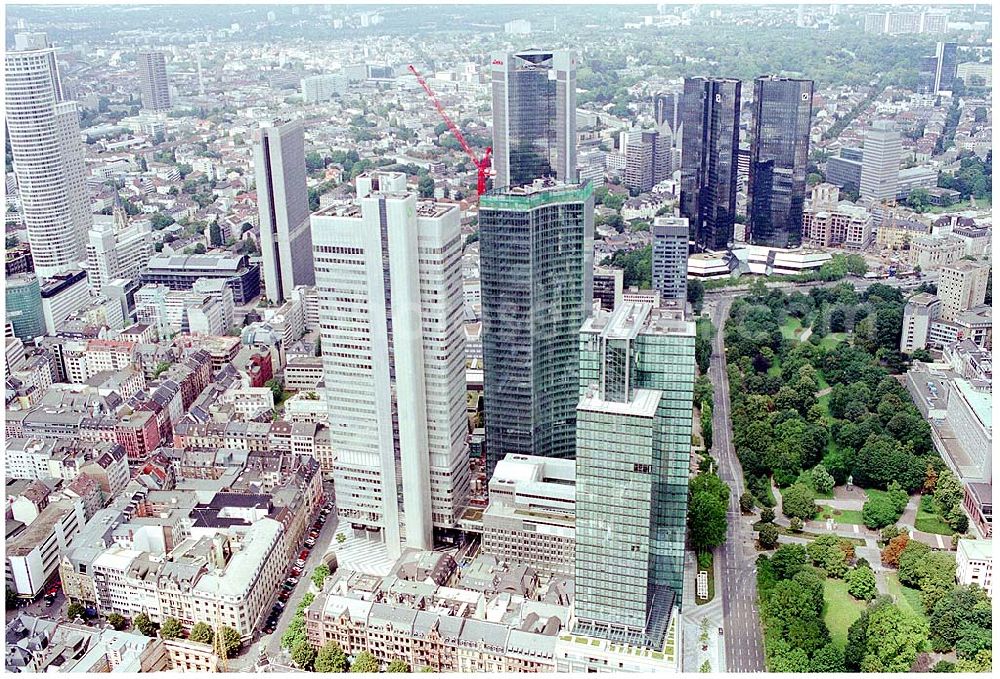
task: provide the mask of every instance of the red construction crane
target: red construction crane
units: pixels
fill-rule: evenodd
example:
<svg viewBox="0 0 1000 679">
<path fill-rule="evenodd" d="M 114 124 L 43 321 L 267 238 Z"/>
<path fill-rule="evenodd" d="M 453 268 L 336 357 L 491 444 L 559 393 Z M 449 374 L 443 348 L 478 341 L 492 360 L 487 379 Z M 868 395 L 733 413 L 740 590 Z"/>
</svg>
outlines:
<svg viewBox="0 0 1000 679">
<path fill-rule="evenodd" d="M 461 132 L 448 115 L 437 97 L 428 84 L 412 64 L 408 67 L 423 88 L 448 127 L 474 164 L 478 172 L 477 195 L 482 195 L 486 189 L 486 178 L 489 172 L 492 147 L 487 147 L 482 158 L 480 160 L 465 139 Z"/>
</svg>

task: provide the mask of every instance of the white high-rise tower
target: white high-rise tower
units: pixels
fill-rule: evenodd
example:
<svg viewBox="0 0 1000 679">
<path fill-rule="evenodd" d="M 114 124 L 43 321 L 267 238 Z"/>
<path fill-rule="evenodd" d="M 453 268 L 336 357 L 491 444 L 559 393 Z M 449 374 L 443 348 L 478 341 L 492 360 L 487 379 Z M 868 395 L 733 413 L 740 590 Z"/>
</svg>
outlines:
<svg viewBox="0 0 1000 679">
<path fill-rule="evenodd" d="M 372 173 L 358 179 L 358 202 L 348 206 L 331 206 L 311 216 L 312 234 L 324 369 L 332 444 L 338 455 L 334 468 L 339 517 L 357 530 L 380 531 L 391 556 L 398 555 L 403 547 L 431 549 L 434 528 L 453 529 L 466 504 L 469 491 L 464 365 L 460 219 L 457 205 L 421 201 L 405 188 L 405 176 L 400 173 Z"/>
<path fill-rule="evenodd" d="M 86 234 L 93 221 L 84 181 L 84 151 L 80 133 L 77 102 L 62 101 L 61 85 L 54 51 L 43 34 L 20 34 L 15 37 L 15 49 L 5 55 L 6 116 L 16 175 L 36 272 L 41 278 L 78 268 L 84 257 Z"/>
<path fill-rule="evenodd" d="M 879 201 L 895 199 L 898 186 L 900 163 L 902 152 L 901 136 L 891 121 L 875 121 L 872 126 L 865 134 L 862 161 L 862 169 L 859 194 L 863 197 Z"/>
</svg>

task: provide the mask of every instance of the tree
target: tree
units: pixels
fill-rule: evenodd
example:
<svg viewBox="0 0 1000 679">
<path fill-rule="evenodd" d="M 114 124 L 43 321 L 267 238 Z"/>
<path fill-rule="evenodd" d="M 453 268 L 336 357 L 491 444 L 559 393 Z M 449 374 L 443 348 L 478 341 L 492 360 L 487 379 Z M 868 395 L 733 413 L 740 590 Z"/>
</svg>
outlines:
<svg viewBox="0 0 1000 679">
<path fill-rule="evenodd" d="M 804 520 L 810 520 L 815 517 L 817 509 L 813 492 L 808 486 L 802 483 L 796 483 L 785 490 L 782 494 L 782 512 L 785 516 L 792 517 L 794 516 Z"/>
<path fill-rule="evenodd" d="M 748 514 L 754 510 L 756 503 L 752 493 L 745 491 L 741 495 L 739 500 L 740 504 L 741 513 Z"/>
<path fill-rule="evenodd" d="M 699 673 L 711 673 L 712 669 L 710 661 L 707 659 L 699 666 Z"/>
<path fill-rule="evenodd" d="M 330 575 L 330 568 L 324 563 L 319 566 L 313 571 L 312 578 L 312 582 L 318 589 L 322 589 L 325 578 Z"/>
<path fill-rule="evenodd" d="M 212 223 L 210 226 L 210 244 L 213 246 L 219 246 L 223 245 L 223 239 L 221 233 L 221 229 L 217 223 Z"/>
<path fill-rule="evenodd" d="M 840 578 L 845 576 L 854 557 L 854 549 L 852 544 L 845 539 L 834 535 L 827 534 L 819 537 L 807 545 L 807 552 L 814 565 L 824 569 L 831 577 Z"/>
<path fill-rule="evenodd" d="M 275 403 L 277 404 L 281 399 L 284 394 L 284 391 L 282 381 L 278 378 L 273 378 L 266 381 L 265 386 L 271 389 Z"/>
<path fill-rule="evenodd" d="M 182 630 L 181 623 L 175 618 L 167 617 L 161 625 L 160 630 L 160 636 L 165 640 L 175 639 L 181 636 Z"/>
<path fill-rule="evenodd" d="M 820 464 L 813 468 L 811 472 L 811 478 L 814 486 L 817 492 L 823 494 L 828 494 L 833 490 L 835 483 L 834 477 L 828 472 L 824 465 Z"/>
<path fill-rule="evenodd" d="M 16 247 L 19 243 L 19 238 L 15 235 L 12 234 L 5 237 L 5 249 L 9 250 Z"/>
<path fill-rule="evenodd" d="M 430 176 L 426 175 L 420 177 L 418 181 L 418 190 L 421 198 L 431 198 L 434 196 L 435 182 Z"/>
<path fill-rule="evenodd" d="M 849 571 L 846 578 L 848 585 L 848 593 L 857 600 L 869 601 L 877 596 L 877 587 L 875 575 L 873 571 L 870 567 L 856 567 Z"/>
<path fill-rule="evenodd" d="M 123 631 L 127 626 L 128 622 L 125 617 L 117 613 L 112 613 L 107 616 L 108 623 L 117 631 Z"/>
<path fill-rule="evenodd" d="M 388 672 L 403 673 L 407 673 L 411 671 L 408 663 L 401 659 L 394 659 L 389 664 L 386 671 Z"/>
<path fill-rule="evenodd" d="M 784 544 L 779 547 L 771 558 L 770 561 L 772 569 L 777 579 L 790 579 L 807 565 L 808 560 L 806 548 L 800 544 Z"/>
<path fill-rule="evenodd" d="M 702 309 L 704 296 L 704 284 L 698 279 L 688 280 L 687 289 L 687 301 L 692 304 L 692 308 L 695 314 L 700 314 Z"/>
<path fill-rule="evenodd" d="M 906 533 L 891 538 L 886 547 L 882 550 L 881 557 L 882 564 L 888 567 L 898 568 L 900 556 L 909 542 L 909 537 Z"/>
<path fill-rule="evenodd" d="M 973 657 L 978 652 L 977 643 L 983 632 L 988 636 L 992 628 L 991 601 L 985 591 L 975 585 L 970 586 L 957 586 L 944 596 L 939 599 L 928 616 L 930 634 L 935 646 L 944 649 L 955 648 L 961 641 L 972 641 L 963 644 L 966 657 Z"/>
<path fill-rule="evenodd" d="M 211 644 L 213 637 L 213 631 L 210 625 L 204 622 L 196 622 L 193 626 L 189 635 L 189 640 L 196 643 Z"/>
<path fill-rule="evenodd" d="M 760 518 L 761 522 L 766 523 L 773 523 L 775 519 L 775 513 L 773 509 L 774 508 L 766 507 L 761 510 Z"/>
<path fill-rule="evenodd" d="M 789 527 L 791 531 L 797 532 L 801 532 L 804 526 L 803 522 L 800 518 L 796 517 L 792 517 L 789 522 Z"/>
<path fill-rule="evenodd" d="M 226 658 L 232 658 L 237 654 L 242 645 L 242 640 L 238 632 L 230 626 L 222 626 L 216 638 L 216 645 L 218 649 L 222 651 Z"/>
<path fill-rule="evenodd" d="M 992 671 L 992 650 L 982 650 L 976 654 L 975 658 L 968 660 L 962 659 L 955 663 L 954 672 L 958 673 L 965 672 L 973 672 L 980 673 Z"/>
<path fill-rule="evenodd" d="M 379 672 L 380 666 L 376 658 L 369 651 L 363 651 L 358 654 L 350 668 L 350 672 L 355 673 L 370 673 Z"/>
<path fill-rule="evenodd" d="M 316 672 L 346 672 L 349 666 L 349 662 L 342 648 L 335 641 L 330 641 L 321 647 L 315 659 L 314 668 Z"/>
<path fill-rule="evenodd" d="M 914 616 L 905 613 L 892 603 L 872 611 L 868 621 L 866 651 L 860 666 L 861 672 L 907 672 L 912 666 L 919 651 L 927 640 L 927 628 L 926 623 Z"/>
<path fill-rule="evenodd" d="M 315 650 L 308 641 L 303 639 L 297 642 L 291 652 L 291 658 L 296 667 L 306 671 L 313 671 L 314 663 L 317 655 Z"/>
<path fill-rule="evenodd" d="M 863 522 L 868 528 L 879 529 L 894 524 L 899 518 L 902 512 L 897 510 L 896 504 L 888 494 L 880 494 L 878 495 L 870 496 L 863 506 L 862 515 Z"/>
<path fill-rule="evenodd" d="M 69 605 L 67 609 L 67 618 L 71 621 L 81 618 L 82 619 L 86 618 L 86 609 L 82 604 L 74 602 Z M 8 605 L 8 609 L 12 607 Z"/>
<path fill-rule="evenodd" d="M 836 644 L 831 642 L 827 644 L 814 653 L 810 663 L 809 671 L 813 673 L 818 673 L 845 672 L 845 668 L 844 651 Z"/>
<path fill-rule="evenodd" d="M 690 542 L 693 549 L 699 552 L 708 551 L 723 543 L 726 538 L 727 524 L 726 519 L 727 503 L 708 492 L 702 492 L 692 493 L 689 506 L 688 523 Z"/>
<path fill-rule="evenodd" d="M 777 545 L 779 533 L 777 526 L 772 523 L 768 523 L 760 527 L 758 540 L 764 549 L 770 549 Z"/>
</svg>

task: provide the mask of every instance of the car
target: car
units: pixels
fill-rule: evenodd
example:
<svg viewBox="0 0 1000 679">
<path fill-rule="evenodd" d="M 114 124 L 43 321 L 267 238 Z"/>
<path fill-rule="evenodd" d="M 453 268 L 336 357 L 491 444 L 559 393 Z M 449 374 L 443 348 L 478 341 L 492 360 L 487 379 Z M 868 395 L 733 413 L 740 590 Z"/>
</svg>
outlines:
<svg viewBox="0 0 1000 679">
<path fill-rule="evenodd" d="M 724 632 L 722 627 L 720 627 L 719 626 L 718 631 L 719 636 L 723 636 L 723 634 Z"/>
<path fill-rule="evenodd" d="M 298 567 L 293 567 L 291 571 L 292 574 L 297 576 L 302 574 L 302 568 Z"/>
<path fill-rule="evenodd" d="M 318 531 L 313 530 L 307 535 L 311 538 L 315 540 L 319 538 L 320 532 Z"/>
<path fill-rule="evenodd" d="M 301 558 L 295 562 L 295 567 L 301 569 L 303 568 L 305 564 L 305 560 Z"/>
<path fill-rule="evenodd" d="M 297 577 L 289 577 L 286 582 L 288 582 L 293 586 L 299 582 L 299 578 Z"/>
<path fill-rule="evenodd" d="M 309 555 L 309 550 L 307 549 L 303 549 L 300 553 L 298 559 L 304 561 Z"/>
<path fill-rule="evenodd" d="M 52 606 L 54 603 L 54 599 L 47 599 L 45 605 L 47 608 Z"/>
<path fill-rule="evenodd" d="M 278 601 L 282 601 L 280 602 L 286 603 L 290 597 L 290 591 L 284 591 L 278 594 Z"/>
<path fill-rule="evenodd" d="M 283 610 L 285 605 L 284 602 L 278 601 L 272 606 L 272 611 L 279 613 Z"/>
<path fill-rule="evenodd" d="M 305 541 L 306 546 L 313 547 L 316 543 L 316 542 L 314 538 L 310 538 Z"/>
</svg>

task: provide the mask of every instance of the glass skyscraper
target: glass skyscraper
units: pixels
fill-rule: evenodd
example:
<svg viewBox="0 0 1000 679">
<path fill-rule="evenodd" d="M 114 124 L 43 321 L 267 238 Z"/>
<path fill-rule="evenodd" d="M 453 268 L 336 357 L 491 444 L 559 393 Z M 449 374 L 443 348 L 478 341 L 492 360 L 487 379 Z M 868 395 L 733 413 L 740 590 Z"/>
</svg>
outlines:
<svg viewBox="0 0 1000 679">
<path fill-rule="evenodd" d="M 812 107 L 813 81 L 768 76 L 755 79 L 752 124 L 751 157 L 748 196 L 748 208 L 751 244 L 785 248 L 800 246 L 802 235 L 802 216 L 805 197 Z"/>
<path fill-rule="evenodd" d="M 26 343 L 46 334 L 46 330 L 43 312 L 42 300 L 38 278 L 32 273 L 10 275 L 6 279 L 5 292 L 6 318 L 13 326 L 14 336 Z"/>
<path fill-rule="evenodd" d="M 577 411 L 576 633 L 662 651 L 671 610 L 680 606 L 683 588 L 684 554 L 691 433 L 691 403 L 695 373 L 695 323 L 684 320 L 683 312 L 654 309 L 650 304 L 624 303 L 614 313 L 596 312 L 580 331 L 580 375 L 581 397 Z"/>
<path fill-rule="evenodd" d="M 578 332 L 592 305 L 594 195 L 590 185 L 537 184 L 482 195 L 479 208 L 484 374 L 484 406 L 487 452 L 487 478 L 499 460 L 511 453 L 573 459 L 577 440 L 575 429 L 579 366 Z"/>
<path fill-rule="evenodd" d="M 549 177 L 565 182 L 576 182 L 576 54 L 569 50 L 549 51 L 532 50 L 523 52 L 498 54 L 492 57 L 493 139 L 494 188 L 515 187 L 530 183 L 538 178 Z"/>
<path fill-rule="evenodd" d="M 682 117 L 683 122 L 680 198 L 680 213 L 689 220 L 690 237 L 700 250 L 724 250 L 733 238 L 736 204 L 741 82 L 733 79 L 685 78 Z"/>
</svg>

